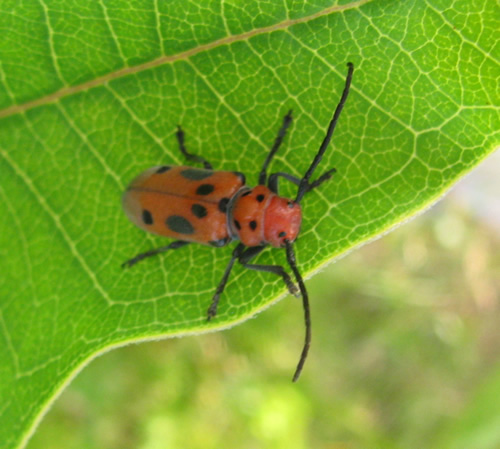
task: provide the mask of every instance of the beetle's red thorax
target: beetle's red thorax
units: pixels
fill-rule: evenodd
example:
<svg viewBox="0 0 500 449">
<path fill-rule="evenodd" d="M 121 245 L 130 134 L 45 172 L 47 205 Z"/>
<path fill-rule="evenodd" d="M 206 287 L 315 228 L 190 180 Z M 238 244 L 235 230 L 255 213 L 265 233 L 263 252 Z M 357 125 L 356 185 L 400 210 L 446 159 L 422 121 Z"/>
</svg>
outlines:
<svg viewBox="0 0 500 449">
<path fill-rule="evenodd" d="M 291 200 L 277 196 L 265 186 L 261 185 L 238 195 L 232 208 L 229 225 L 233 235 L 238 237 L 245 246 L 256 246 L 267 244 L 277 247 L 285 246 L 284 239 L 294 242 L 300 229 L 301 219 L 301 210 L 300 205 Z"/>
<path fill-rule="evenodd" d="M 285 240 L 292 242 L 296 239 L 300 229 L 302 217 L 300 205 L 294 201 L 275 195 L 271 200 L 267 208 L 265 215 L 265 238 L 268 243 L 275 247 L 285 247 Z"/>
</svg>

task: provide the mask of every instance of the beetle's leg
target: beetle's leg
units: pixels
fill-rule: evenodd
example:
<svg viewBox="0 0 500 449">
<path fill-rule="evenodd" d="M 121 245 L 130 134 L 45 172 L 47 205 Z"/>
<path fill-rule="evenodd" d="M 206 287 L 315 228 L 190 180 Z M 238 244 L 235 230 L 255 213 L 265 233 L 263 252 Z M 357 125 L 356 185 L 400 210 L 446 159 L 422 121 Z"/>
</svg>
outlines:
<svg viewBox="0 0 500 449">
<path fill-rule="evenodd" d="M 263 265 L 249 264 L 248 262 L 262 252 L 262 250 L 266 248 L 266 246 L 262 246 L 250 247 L 245 249 L 244 245 L 240 243 L 235 249 L 225 271 L 222 279 L 217 288 L 207 313 L 209 320 L 215 316 L 217 312 L 217 307 L 222 293 L 227 283 L 231 271 L 236 260 L 245 267 L 252 270 L 268 272 L 276 274 L 282 277 L 290 293 L 296 296 L 299 294 L 299 290 L 284 269 L 284 268 L 278 265 Z"/>
<path fill-rule="evenodd" d="M 286 179 L 294 184 L 298 186 L 300 183 L 300 179 L 294 176 L 287 173 L 279 172 L 275 173 L 273 173 L 269 176 L 268 183 L 268 188 L 273 192 L 277 194 L 278 194 L 278 185 L 279 177 L 282 177 Z"/>
<path fill-rule="evenodd" d="M 265 185 L 267 178 L 267 169 L 272 159 L 278 150 L 286 134 L 286 132 L 292 121 L 292 110 L 289 110 L 286 116 L 284 117 L 282 125 L 275 139 L 273 146 L 270 151 L 265 160 L 259 175 L 259 185 Z"/>
<path fill-rule="evenodd" d="M 220 299 L 220 296 L 224 290 L 228 280 L 231 271 L 233 267 L 235 262 L 246 247 L 240 242 L 233 251 L 231 258 L 226 268 L 223 276 L 218 286 L 214 295 L 210 306 L 207 312 L 207 319 L 208 321 L 216 315 L 217 311 L 218 304 Z"/>
<path fill-rule="evenodd" d="M 187 160 L 197 162 L 203 164 L 205 169 L 209 170 L 213 169 L 212 165 L 206 159 L 201 156 L 190 153 L 186 150 L 184 142 L 184 132 L 179 124 L 176 134 L 180 150 Z"/>
<path fill-rule="evenodd" d="M 148 251 L 137 255 L 133 258 L 127 261 L 122 264 L 122 268 L 126 267 L 130 267 L 143 260 L 146 258 L 165 252 L 169 250 L 174 250 L 186 246 L 191 242 L 181 241 L 175 241 L 169 244 L 169 245 L 154 249 Z"/>
<path fill-rule="evenodd" d="M 279 265 L 273 265 L 251 264 L 247 263 L 259 254 L 266 246 L 258 246 L 256 247 L 251 247 L 247 249 L 239 256 L 238 261 L 242 265 L 247 268 L 253 270 L 266 272 L 273 273 L 281 277 L 285 283 L 290 293 L 296 296 L 299 294 L 299 290 L 283 267 Z"/>
<path fill-rule="evenodd" d="M 299 186 L 302 180 L 288 173 L 278 172 L 270 175 L 268 181 L 268 188 L 275 193 L 278 194 L 278 177 L 282 177 L 286 179 L 296 185 Z M 333 168 L 322 174 L 318 179 L 308 185 L 306 189 L 306 193 L 320 186 L 324 182 L 330 179 L 336 172 L 337 169 Z"/>
</svg>

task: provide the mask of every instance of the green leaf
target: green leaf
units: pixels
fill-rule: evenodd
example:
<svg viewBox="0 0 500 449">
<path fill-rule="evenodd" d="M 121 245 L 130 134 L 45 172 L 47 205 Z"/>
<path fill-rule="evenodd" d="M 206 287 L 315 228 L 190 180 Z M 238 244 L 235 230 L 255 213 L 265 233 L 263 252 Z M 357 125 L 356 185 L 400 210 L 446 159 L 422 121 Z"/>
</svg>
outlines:
<svg viewBox="0 0 500 449">
<path fill-rule="evenodd" d="M 296 245 L 300 270 L 307 276 L 335 257 L 381 234 L 430 205 L 498 146 L 498 49 L 494 35 L 499 10 L 494 2 L 446 1 L 270 2 L 155 2 L 143 0 L 132 2 L 47 2 L 4 0 L 0 5 L 0 208 L 0 361 L 0 448 L 22 447 L 54 397 L 84 365 L 102 351 L 134 341 L 220 329 L 248 318 L 284 294 L 283 284 L 269 274 L 248 272 L 236 266 L 221 301 L 217 319 L 206 323 L 206 310 L 229 257 L 230 250 L 193 246 L 144 262 L 130 270 L 121 270 L 120 263 L 137 253 L 166 243 L 164 239 L 147 235 L 128 222 L 121 210 L 120 197 L 127 183 L 142 170 L 157 164 L 183 163 L 174 135 L 178 122 L 185 128 L 188 148 L 212 161 L 216 168 L 243 171 L 252 185 L 286 111 L 293 108 L 295 120 L 272 169 L 300 176 L 306 170 L 319 145 L 342 90 L 348 61 L 355 63 L 353 87 L 330 148 L 317 174 L 335 165 L 338 172 L 333 180 L 305 198 L 302 233 Z M 259 256 L 259 263 L 285 263 L 283 251 L 270 250 Z M 292 196 L 293 188 L 283 184 L 284 193 Z"/>
</svg>

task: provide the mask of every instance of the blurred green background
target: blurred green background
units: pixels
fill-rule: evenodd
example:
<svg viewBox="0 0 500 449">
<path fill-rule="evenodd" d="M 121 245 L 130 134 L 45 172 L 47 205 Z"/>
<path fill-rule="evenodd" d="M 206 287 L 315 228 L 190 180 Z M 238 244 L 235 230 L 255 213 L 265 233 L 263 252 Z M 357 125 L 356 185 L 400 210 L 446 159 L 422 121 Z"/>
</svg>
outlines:
<svg viewBox="0 0 500 449">
<path fill-rule="evenodd" d="M 292 384 L 291 379 L 301 348 L 304 333 L 301 302 L 289 296 L 248 322 L 224 332 L 134 345 L 111 351 L 88 365 L 57 400 L 28 445 L 29 449 L 60 449 L 271 448 L 301 449 L 402 448 L 492 449 L 500 447 L 500 211 L 499 156 L 498 152 L 430 211 L 381 239 L 350 254 L 307 282 L 311 297 L 313 318 L 313 345 L 300 382 Z"/>
</svg>

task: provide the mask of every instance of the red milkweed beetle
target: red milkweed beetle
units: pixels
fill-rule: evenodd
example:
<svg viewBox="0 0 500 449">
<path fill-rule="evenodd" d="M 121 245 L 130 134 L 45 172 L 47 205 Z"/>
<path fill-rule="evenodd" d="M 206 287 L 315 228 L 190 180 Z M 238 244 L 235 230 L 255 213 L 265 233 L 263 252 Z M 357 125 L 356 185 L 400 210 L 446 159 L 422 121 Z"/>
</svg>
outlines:
<svg viewBox="0 0 500 449">
<path fill-rule="evenodd" d="M 236 260 L 248 269 L 273 273 L 281 277 L 291 293 L 302 297 L 306 330 L 304 346 L 292 381 L 299 378 L 309 350 L 311 339 L 311 324 L 308 294 L 297 266 L 292 244 L 296 239 L 300 229 L 302 215 L 300 203 L 304 195 L 332 177 L 336 170 L 331 168 L 314 181 L 310 181 L 327 148 L 348 95 L 354 69 L 352 63 L 348 63 L 348 71 L 342 96 L 335 110 L 322 143 L 309 168 L 301 179 L 287 173 L 279 172 L 267 176 L 267 168 L 279 148 L 292 121 L 292 111 L 288 112 L 260 172 L 258 187 L 248 188 L 245 183 L 245 176 L 240 172 L 213 171 L 212 165 L 203 157 L 189 153 L 184 146 L 184 133 L 179 125 L 176 135 L 180 150 L 187 160 L 204 164 L 204 169 L 181 166 L 158 166 L 148 169 L 132 181 L 123 197 L 123 207 L 130 220 L 145 231 L 177 239 L 168 245 L 139 254 L 122 265 L 129 267 L 146 258 L 166 251 L 180 248 L 193 242 L 218 247 L 224 246 L 234 240 L 241 240 L 233 252 L 207 312 L 208 321 L 215 316 L 220 298 Z M 282 266 L 272 265 L 250 264 L 250 260 L 257 256 L 269 244 L 275 247 L 286 249 L 287 260 L 298 284 L 298 289 Z M 298 186 L 297 197 L 293 200 L 278 196 L 278 180 L 279 176 Z"/>
</svg>

